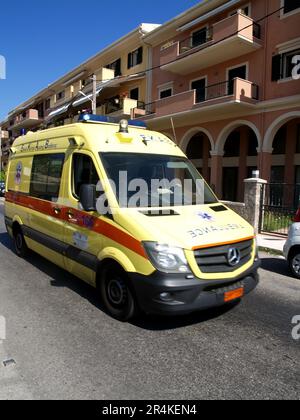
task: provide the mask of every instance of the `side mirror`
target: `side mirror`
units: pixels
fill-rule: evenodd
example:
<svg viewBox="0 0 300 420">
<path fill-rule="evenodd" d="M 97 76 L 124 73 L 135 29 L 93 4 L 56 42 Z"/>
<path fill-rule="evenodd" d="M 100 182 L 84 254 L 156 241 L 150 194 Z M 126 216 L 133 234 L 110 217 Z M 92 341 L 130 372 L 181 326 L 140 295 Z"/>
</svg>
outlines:
<svg viewBox="0 0 300 420">
<path fill-rule="evenodd" d="M 79 194 L 80 203 L 85 211 L 88 212 L 96 211 L 96 186 L 91 184 L 85 184 L 81 186 Z"/>
</svg>

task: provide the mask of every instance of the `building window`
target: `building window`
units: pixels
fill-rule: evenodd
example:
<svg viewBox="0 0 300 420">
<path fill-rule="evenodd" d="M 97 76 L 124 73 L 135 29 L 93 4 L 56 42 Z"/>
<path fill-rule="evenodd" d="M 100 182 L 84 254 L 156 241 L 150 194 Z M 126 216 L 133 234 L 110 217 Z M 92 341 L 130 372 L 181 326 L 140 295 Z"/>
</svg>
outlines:
<svg viewBox="0 0 300 420">
<path fill-rule="evenodd" d="M 292 61 L 295 56 L 300 55 L 300 49 L 295 49 L 297 50 L 294 50 L 273 56 L 272 63 L 272 81 L 275 81 L 292 78 L 292 72 L 295 66 Z"/>
<path fill-rule="evenodd" d="M 196 80 L 191 83 L 191 90 L 196 90 L 196 102 L 198 103 L 203 102 L 206 100 L 207 86 L 206 78 L 201 78 L 203 79 Z"/>
<path fill-rule="evenodd" d="M 107 66 L 108 69 L 114 70 L 115 74 L 115 77 L 121 76 L 122 75 L 121 68 L 121 59 L 119 59 L 115 61 Z"/>
<path fill-rule="evenodd" d="M 300 0 L 284 0 L 283 3 L 284 3 L 283 7 L 283 13 L 286 14 L 291 12 L 295 10 L 300 8 Z"/>
<path fill-rule="evenodd" d="M 170 88 L 166 89 L 160 90 L 159 94 L 159 98 L 162 99 L 167 98 L 172 96 L 173 92 L 172 93 L 172 88 Z"/>
<path fill-rule="evenodd" d="M 34 157 L 33 161 L 31 178 L 30 189 L 30 195 L 46 201 L 56 202 L 59 196 L 59 191 L 61 182 L 61 178 L 65 156 L 64 154 L 52 154 L 50 155 L 38 155 Z"/>
<path fill-rule="evenodd" d="M 142 63 L 143 61 L 143 47 L 141 47 L 136 50 L 128 54 L 128 69 L 129 69 L 138 65 Z"/>
<path fill-rule="evenodd" d="M 208 34 L 207 28 L 206 27 L 197 31 L 192 34 L 192 47 L 194 48 L 201 45 L 206 43 L 207 42 Z"/>
<path fill-rule="evenodd" d="M 56 102 L 57 102 L 64 99 L 65 97 L 65 91 L 62 91 L 56 94 Z"/>
<path fill-rule="evenodd" d="M 139 98 L 139 88 L 134 88 L 136 89 L 132 89 L 130 92 L 130 99 L 137 100 L 138 102 Z"/>
</svg>

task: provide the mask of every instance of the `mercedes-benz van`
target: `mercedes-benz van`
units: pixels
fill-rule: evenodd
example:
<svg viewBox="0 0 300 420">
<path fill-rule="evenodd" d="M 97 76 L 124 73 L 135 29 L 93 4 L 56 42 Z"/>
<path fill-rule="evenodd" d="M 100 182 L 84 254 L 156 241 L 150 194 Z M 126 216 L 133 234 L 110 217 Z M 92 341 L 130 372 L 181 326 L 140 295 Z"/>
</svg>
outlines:
<svg viewBox="0 0 300 420">
<path fill-rule="evenodd" d="M 85 114 L 81 116 L 78 123 L 27 134 L 16 139 L 11 151 L 6 184 L 5 219 L 7 229 L 14 242 L 16 252 L 21 258 L 32 250 L 95 287 L 109 313 L 119 320 L 130 320 L 139 308 L 147 313 L 174 315 L 188 313 L 240 300 L 257 286 L 259 262 L 253 228 L 243 219 L 221 203 L 179 147 L 164 135 L 149 130 L 140 122 L 123 120 L 115 124 L 109 118 Z"/>
</svg>

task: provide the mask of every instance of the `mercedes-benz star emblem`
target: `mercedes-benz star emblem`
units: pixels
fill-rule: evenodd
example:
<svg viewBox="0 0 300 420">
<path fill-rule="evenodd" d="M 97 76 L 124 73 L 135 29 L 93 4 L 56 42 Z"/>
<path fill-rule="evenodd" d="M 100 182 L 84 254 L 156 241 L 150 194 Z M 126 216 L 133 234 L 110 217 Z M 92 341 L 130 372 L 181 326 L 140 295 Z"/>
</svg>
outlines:
<svg viewBox="0 0 300 420">
<path fill-rule="evenodd" d="M 228 256 L 227 257 L 229 265 L 233 267 L 239 264 L 241 259 L 241 255 L 239 250 L 235 248 L 230 248 L 228 252 Z"/>
</svg>

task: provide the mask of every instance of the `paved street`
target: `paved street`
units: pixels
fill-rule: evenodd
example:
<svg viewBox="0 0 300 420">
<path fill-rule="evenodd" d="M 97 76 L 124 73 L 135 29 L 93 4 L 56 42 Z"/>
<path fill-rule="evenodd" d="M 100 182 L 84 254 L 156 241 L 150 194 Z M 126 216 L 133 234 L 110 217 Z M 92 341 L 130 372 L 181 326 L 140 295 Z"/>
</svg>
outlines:
<svg viewBox="0 0 300 420">
<path fill-rule="evenodd" d="M 34 254 L 26 261 L 17 258 L 11 251 L 11 243 L 4 229 L 2 214 L 0 215 L 0 314 L 7 319 L 7 338 L 0 346 L 0 399 L 34 398 L 39 399 L 161 399 L 244 398 L 275 398 L 300 399 L 300 342 L 293 341 L 291 320 L 294 315 L 300 314 L 300 282 L 289 277 L 286 265 L 283 260 L 264 255 L 260 286 L 255 293 L 245 298 L 241 304 L 230 309 L 216 310 L 174 319 L 145 317 L 132 324 L 123 324 L 113 320 L 103 312 L 93 289 Z M 17 364 L 3 368 L 2 360 L 13 357 Z M 0 213 L 3 213 L 3 202 L 0 202 Z"/>
</svg>

